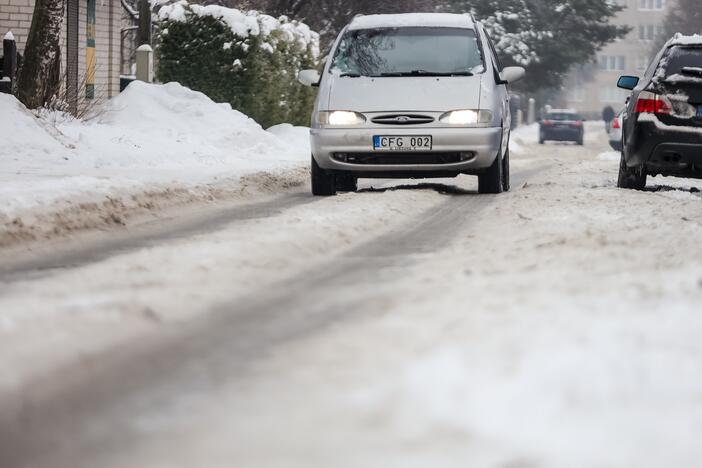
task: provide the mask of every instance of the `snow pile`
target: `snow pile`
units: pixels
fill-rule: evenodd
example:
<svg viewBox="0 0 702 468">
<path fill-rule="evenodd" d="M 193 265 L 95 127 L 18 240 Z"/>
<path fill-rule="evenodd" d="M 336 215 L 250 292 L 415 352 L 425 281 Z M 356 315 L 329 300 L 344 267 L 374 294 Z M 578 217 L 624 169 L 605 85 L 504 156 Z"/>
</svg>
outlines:
<svg viewBox="0 0 702 468">
<path fill-rule="evenodd" d="M 150 85 L 140 82 L 134 82 L 122 94 L 110 101 L 100 114 L 87 122 L 75 121 L 59 125 L 60 130 L 80 143 L 84 149 L 89 149 L 96 167 L 123 166 L 173 167 L 227 164 L 229 168 L 254 169 L 259 161 L 266 159 L 276 159 L 290 151 L 290 147 L 275 136 L 263 130 L 256 122 L 232 108 L 229 104 L 216 104 L 203 94 L 174 83 L 162 85 Z"/>
<path fill-rule="evenodd" d="M 311 30 L 306 24 L 296 21 L 290 21 L 287 17 L 283 16 L 277 19 L 271 16 L 254 11 L 246 11 L 214 5 L 201 6 L 195 4 L 191 5 L 187 0 L 181 0 L 175 3 L 163 6 L 159 9 L 158 16 L 161 21 L 186 22 L 188 14 L 193 14 L 200 17 L 209 16 L 218 19 L 227 25 L 235 35 L 243 40 L 247 39 L 251 36 L 259 36 L 265 39 L 264 47 L 279 40 L 297 43 L 301 49 L 311 49 L 316 58 L 319 54 L 319 35 Z"/>
<path fill-rule="evenodd" d="M 10 159 L 15 158 L 27 148 L 31 148 L 36 155 L 61 155 L 69 151 L 50 130 L 49 126 L 33 116 L 14 96 L 0 93 L 0 163 L 4 168 Z"/>
<path fill-rule="evenodd" d="M 295 148 L 305 148 L 309 146 L 310 142 L 310 129 L 307 127 L 294 126 L 290 124 L 280 124 L 267 129 L 267 131 L 273 134 L 282 140 L 287 142 Z"/>
<path fill-rule="evenodd" d="M 290 133 L 302 134 L 302 129 L 288 129 L 285 138 L 279 138 L 227 104 L 217 104 L 201 93 L 190 90 L 176 83 L 157 85 L 134 82 L 120 95 L 112 100 L 94 116 L 85 121 L 44 113 L 37 119 L 12 96 L 0 94 L 0 195 L 0 235 L 4 224 L 13 217 L 45 205 L 44 210 L 51 213 L 60 203 L 62 207 L 109 198 L 110 200 L 131 199 L 131 195 L 160 190 L 194 190 L 201 185 L 225 178 L 235 179 L 258 172 L 274 172 L 299 167 L 309 162 L 309 141 L 290 137 Z"/>
</svg>

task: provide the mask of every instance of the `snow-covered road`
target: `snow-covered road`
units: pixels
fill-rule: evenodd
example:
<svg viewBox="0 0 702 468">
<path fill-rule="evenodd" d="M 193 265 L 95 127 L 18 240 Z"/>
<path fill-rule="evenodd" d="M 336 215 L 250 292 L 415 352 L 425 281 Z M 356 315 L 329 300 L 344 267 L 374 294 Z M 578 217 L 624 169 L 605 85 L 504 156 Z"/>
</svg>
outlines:
<svg viewBox="0 0 702 468">
<path fill-rule="evenodd" d="M 694 182 L 653 179 L 648 192 L 627 192 L 614 189 L 618 160 L 606 151 L 604 130 L 591 125 L 586 146 L 536 145 L 534 135 L 522 130 L 513 147 L 513 191 L 499 196 L 479 196 L 473 177 L 427 182 L 373 182 L 358 193 L 314 200 L 299 188 L 268 199 L 222 203 L 115 234 L 87 235 L 78 242 L 54 242 L 42 250 L 0 252 L 0 455 L 2 468 L 253 467 L 259 468 L 458 467 L 658 468 L 662 466 L 695 466 L 702 454 L 696 435 L 702 425 L 702 301 L 701 198 Z"/>
</svg>

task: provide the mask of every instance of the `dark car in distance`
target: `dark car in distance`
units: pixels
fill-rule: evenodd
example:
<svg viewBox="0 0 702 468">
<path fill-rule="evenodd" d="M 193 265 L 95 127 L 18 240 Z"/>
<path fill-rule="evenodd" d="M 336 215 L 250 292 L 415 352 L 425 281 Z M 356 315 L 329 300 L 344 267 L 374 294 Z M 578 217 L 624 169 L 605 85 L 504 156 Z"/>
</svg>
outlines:
<svg viewBox="0 0 702 468">
<path fill-rule="evenodd" d="M 570 110 L 551 110 L 545 114 L 539 125 L 539 143 L 543 145 L 545 141 L 568 141 L 577 143 L 579 145 L 583 145 L 584 141 L 584 119 L 574 111 Z"/>
<path fill-rule="evenodd" d="M 702 37 L 677 35 L 660 50 L 642 78 L 631 76 L 621 76 L 618 83 L 619 88 L 633 90 L 623 117 L 623 145 L 618 182 L 619 188 L 641 189 L 645 187 L 648 175 L 702 178 Z"/>
</svg>

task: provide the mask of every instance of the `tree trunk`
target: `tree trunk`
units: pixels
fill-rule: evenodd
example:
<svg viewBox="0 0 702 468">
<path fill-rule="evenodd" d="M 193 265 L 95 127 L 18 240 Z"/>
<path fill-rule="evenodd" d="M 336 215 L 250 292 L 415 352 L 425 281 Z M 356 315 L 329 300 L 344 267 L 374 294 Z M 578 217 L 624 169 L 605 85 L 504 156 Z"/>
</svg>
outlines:
<svg viewBox="0 0 702 468">
<path fill-rule="evenodd" d="M 18 79 L 17 97 L 27 107 L 33 109 L 43 106 L 60 91 L 60 34 L 65 11 L 65 0 L 37 0 L 35 6 L 32 22 L 25 50 L 23 63 L 20 69 Z"/>
</svg>

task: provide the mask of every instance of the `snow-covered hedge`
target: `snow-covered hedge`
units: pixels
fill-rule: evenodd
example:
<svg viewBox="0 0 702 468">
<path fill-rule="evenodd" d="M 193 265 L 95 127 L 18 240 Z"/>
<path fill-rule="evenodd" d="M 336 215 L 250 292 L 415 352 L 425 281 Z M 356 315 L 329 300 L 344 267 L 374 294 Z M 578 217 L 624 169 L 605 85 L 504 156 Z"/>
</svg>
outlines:
<svg viewBox="0 0 702 468">
<path fill-rule="evenodd" d="M 282 17 L 278 19 L 253 11 L 246 12 L 214 5 L 204 6 L 181 1 L 161 6 L 158 13 L 161 23 L 157 51 L 159 61 L 158 78 L 163 82 L 176 81 L 186 86 L 204 93 L 217 102 L 226 102 L 255 119 L 265 127 L 283 122 L 307 125 L 315 92 L 296 83 L 296 77 L 299 70 L 317 67 L 319 51 L 319 36 L 305 24 Z"/>
</svg>

